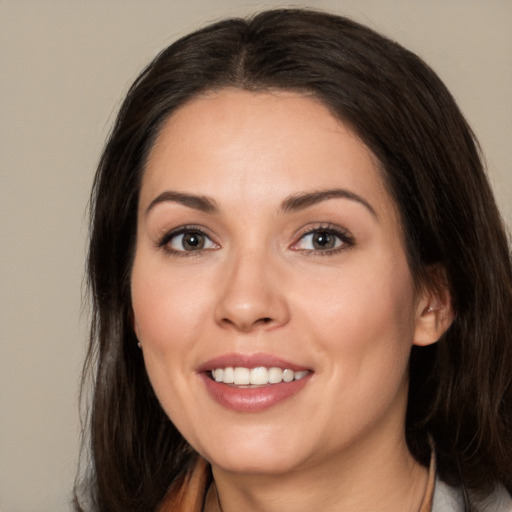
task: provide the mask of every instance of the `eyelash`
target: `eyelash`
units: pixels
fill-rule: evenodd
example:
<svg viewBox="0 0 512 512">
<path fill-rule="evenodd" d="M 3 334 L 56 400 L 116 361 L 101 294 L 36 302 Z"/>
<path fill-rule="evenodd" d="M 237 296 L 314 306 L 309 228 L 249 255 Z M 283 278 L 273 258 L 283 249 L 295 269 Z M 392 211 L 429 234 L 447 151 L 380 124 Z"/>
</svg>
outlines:
<svg viewBox="0 0 512 512">
<path fill-rule="evenodd" d="M 355 245 L 355 240 L 349 231 L 333 225 L 327 224 L 313 228 L 309 228 L 298 235 L 297 241 L 292 244 L 291 249 L 297 252 L 300 252 L 315 256 L 326 256 L 335 254 L 349 249 Z M 197 226 L 191 225 L 185 225 L 171 231 L 163 235 L 158 241 L 157 246 L 169 254 L 181 257 L 199 256 L 205 251 L 213 250 L 219 247 L 203 229 Z M 339 246 L 327 250 L 294 248 L 307 237 L 307 236 L 324 233 L 335 237 L 341 242 Z M 176 237 L 187 234 L 201 236 L 216 247 L 201 248 L 194 250 L 181 250 L 173 249 L 170 244 Z"/>
<path fill-rule="evenodd" d="M 348 230 L 329 224 L 307 229 L 299 234 L 297 241 L 293 244 L 292 248 L 293 250 L 315 256 L 327 256 L 339 253 L 352 248 L 355 244 L 355 240 L 351 233 Z M 339 246 L 334 248 L 325 250 L 303 249 L 297 248 L 293 249 L 293 247 L 296 246 L 308 236 L 311 235 L 319 234 L 324 233 L 336 237 L 341 242 Z"/>
<path fill-rule="evenodd" d="M 181 250 L 173 249 L 170 245 L 173 239 L 181 235 L 197 235 L 203 238 L 218 247 L 218 246 L 204 230 L 197 226 L 189 225 L 185 225 L 171 231 L 163 235 L 158 242 L 157 245 L 170 255 L 182 257 L 200 256 L 205 251 L 215 249 L 213 248 L 202 248 L 195 250 Z"/>
</svg>

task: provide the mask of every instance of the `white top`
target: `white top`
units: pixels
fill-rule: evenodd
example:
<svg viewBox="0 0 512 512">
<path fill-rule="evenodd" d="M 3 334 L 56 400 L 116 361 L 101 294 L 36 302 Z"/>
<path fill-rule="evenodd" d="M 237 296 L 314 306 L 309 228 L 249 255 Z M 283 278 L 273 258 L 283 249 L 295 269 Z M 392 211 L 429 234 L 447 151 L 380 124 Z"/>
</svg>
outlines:
<svg viewBox="0 0 512 512">
<path fill-rule="evenodd" d="M 437 477 L 436 481 L 433 501 L 432 512 L 464 512 L 464 502 L 462 493 L 459 489 L 448 486 Z M 512 498 L 504 487 L 499 487 L 488 497 L 483 501 L 478 503 L 478 510 L 485 512 L 512 512 Z"/>
</svg>

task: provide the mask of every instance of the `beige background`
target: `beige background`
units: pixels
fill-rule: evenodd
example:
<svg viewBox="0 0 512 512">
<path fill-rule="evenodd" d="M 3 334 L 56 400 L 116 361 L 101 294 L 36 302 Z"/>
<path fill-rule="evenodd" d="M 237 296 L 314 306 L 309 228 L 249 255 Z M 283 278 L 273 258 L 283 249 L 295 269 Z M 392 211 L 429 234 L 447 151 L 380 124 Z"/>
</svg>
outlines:
<svg viewBox="0 0 512 512">
<path fill-rule="evenodd" d="M 225 15 L 244 15 L 259 9 L 286 4 L 278 1 L 258 2 L 227 0 L 146 1 L 140 0 L 0 0 L 0 247 L 1 350 L 0 355 L 0 511 L 55 512 L 70 510 L 69 500 L 78 452 L 78 421 L 77 388 L 87 329 L 87 314 L 81 310 L 81 291 L 86 242 L 86 205 L 95 164 L 119 103 L 136 74 L 159 50 L 184 33 Z M 386 33 L 425 58 L 435 68 L 453 92 L 479 138 L 487 156 L 490 175 L 507 222 L 512 225 L 512 151 L 509 143 L 512 131 L 512 0 L 312 0 L 293 4 L 323 8 L 348 15 Z"/>
</svg>

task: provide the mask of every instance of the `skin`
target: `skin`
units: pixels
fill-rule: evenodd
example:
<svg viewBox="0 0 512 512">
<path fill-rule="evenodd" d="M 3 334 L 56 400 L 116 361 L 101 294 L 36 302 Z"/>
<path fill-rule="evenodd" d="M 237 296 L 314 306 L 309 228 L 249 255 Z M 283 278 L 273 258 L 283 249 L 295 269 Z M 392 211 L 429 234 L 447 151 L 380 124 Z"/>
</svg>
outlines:
<svg viewBox="0 0 512 512">
<path fill-rule="evenodd" d="M 131 280 L 135 330 L 142 345 L 147 372 L 163 408 L 190 444 L 210 462 L 223 511 L 376 510 L 418 510 L 428 473 L 410 455 L 405 442 L 404 429 L 408 382 L 408 360 L 412 344 L 425 345 L 437 341 L 451 321 L 449 297 L 425 290 L 418 293 L 407 262 L 397 210 L 384 185 L 376 159 L 362 141 L 316 100 L 291 92 L 253 93 L 228 88 L 198 97 L 176 111 L 163 128 L 149 156 L 140 193 L 136 250 Z M 302 391 L 274 407 L 256 413 L 231 411 L 211 398 L 197 369 L 207 360 L 229 353 L 273 355 L 310 369 L 312 374 Z M 282 203 L 293 195 L 339 188 L 358 196 L 326 198 L 299 210 L 283 211 Z M 219 211 L 203 211 L 173 199 L 152 204 L 166 190 L 205 196 L 214 201 Z M 183 225 L 199 228 L 207 235 L 202 251 L 183 250 L 182 237 L 162 237 Z M 348 239 L 336 239 L 337 250 L 329 251 L 312 245 L 311 229 L 339 229 Z"/>
</svg>

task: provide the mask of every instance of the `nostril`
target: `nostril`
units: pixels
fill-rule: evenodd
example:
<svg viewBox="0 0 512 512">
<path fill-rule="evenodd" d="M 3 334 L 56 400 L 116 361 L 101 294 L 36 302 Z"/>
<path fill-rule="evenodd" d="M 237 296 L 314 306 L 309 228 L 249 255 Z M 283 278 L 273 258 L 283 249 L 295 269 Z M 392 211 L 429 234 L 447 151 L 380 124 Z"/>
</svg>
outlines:
<svg viewBox="0 0 512 512">
<path fill-rule="evenodd" d="M 229 325 L 234 326 L 239 329 L 245 332 L 248 332 L 255 328 L 259 326 L 266 326 L 272 324 L 274 321 L 274 319 L 270 317 L 264 317 L 258 318 L 253 321 L 245 321 L 243 319 L 234 320 L 226 317 L 222 319 L 222 323 L 227 326 Z"/>
</svg>

